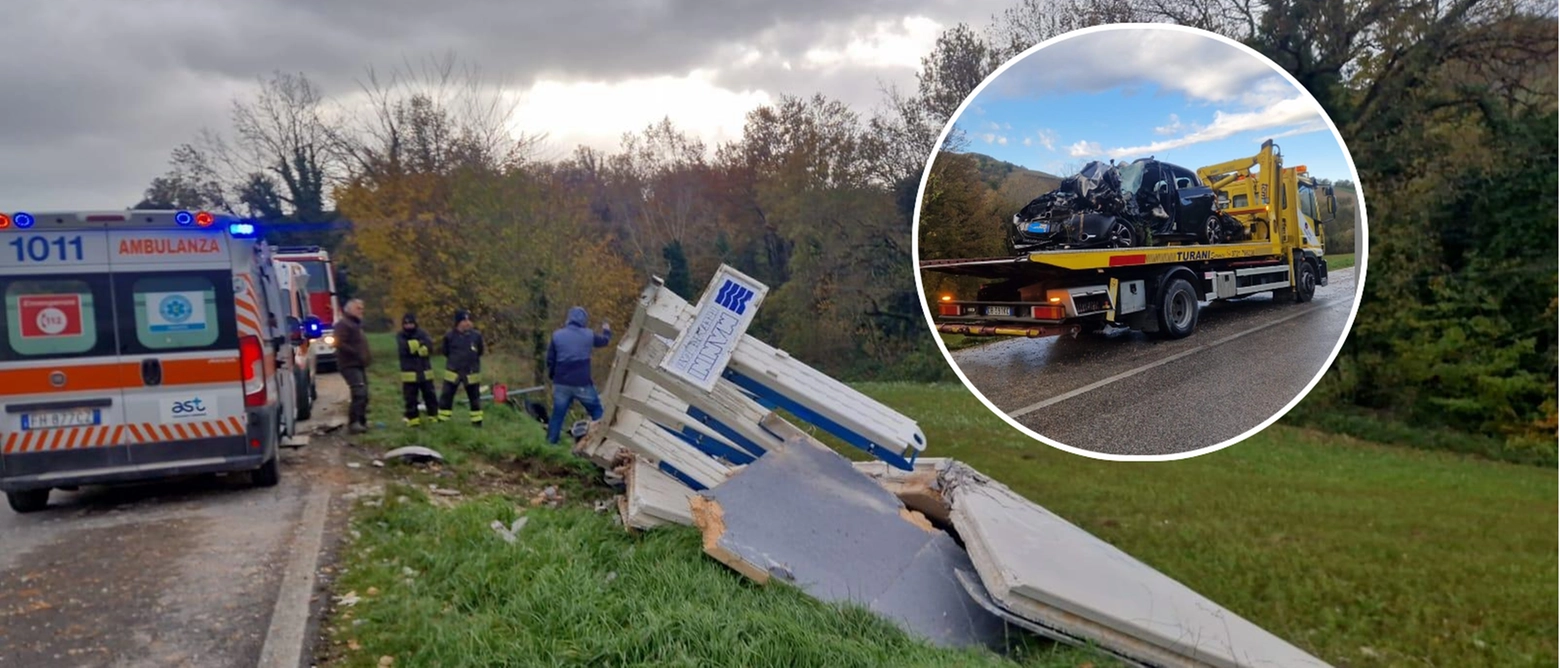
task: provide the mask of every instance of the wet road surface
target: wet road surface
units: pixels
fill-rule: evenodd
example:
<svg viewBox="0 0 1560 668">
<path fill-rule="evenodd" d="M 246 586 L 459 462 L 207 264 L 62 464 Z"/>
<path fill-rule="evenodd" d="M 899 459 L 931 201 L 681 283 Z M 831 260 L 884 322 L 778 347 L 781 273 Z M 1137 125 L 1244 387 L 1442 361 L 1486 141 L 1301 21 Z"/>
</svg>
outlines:
<svg viewBox="0 0 1560 668">
<path fill-rule="evenodd" d="M 1331 271 L 1329 286 L 1319 287 L 1312 301 L 1303 305 L 1258 294 L 1239 301 L 1204 304 L 1195 334 L 1172 342 L 1125 330 L 1069 338 L 1009 339 L 953 352 L 954 360 L 968 379 L 990 401 L 1034 432 L 1074 447 L 1110 454 L 1154 455 L 1184 452 L 1220 443 L 1251 430 L 1287 406 L 1323 368 L 1348 323 L 1356 291 L 1355 270 L 1351 268 Z"/>
<path fill-rule="evenodd" d="M 309 447 L 282 450 L 281 484 L 271 489 L 249 488 L 246 475 L 208 476 L 122 487 L 84 487 L 78 492 L 54 491 L 47 510 L 23 516 L 0 507 L 0 667 L 188 666 L 193 667 L 254 666 L 261 653 L 290 553 L 301 538 L 297 529 L 306 498 L 317 486 L 339 484 L 331 478 L 333 455 L 316 435 Z M 320 376 L 314 422 L 300 424 L 300 434 L 344 412 L 346 387 L 335 374 Z"/>
</svg>

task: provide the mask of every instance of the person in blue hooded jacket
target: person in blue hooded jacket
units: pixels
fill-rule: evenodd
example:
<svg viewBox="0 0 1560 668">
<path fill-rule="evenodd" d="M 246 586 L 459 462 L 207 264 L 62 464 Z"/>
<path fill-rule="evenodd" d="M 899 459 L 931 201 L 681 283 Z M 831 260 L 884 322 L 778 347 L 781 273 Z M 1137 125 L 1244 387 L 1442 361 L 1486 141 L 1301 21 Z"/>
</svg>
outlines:
<svg viewBox="0 0 1560 668">
<path fill-rule="evenodd" d="M 546 355 L 547 376 L 553 385 L 553 409 L 550 416 L 547 438 L 549 443 L 557 445 L 565 417 L 574 401 L 579 401 L 593 420 L 599 420 L 604 412 L 592 379 L 591 358 L 594 349 L 607 346 L 611 337 L 610 325 L 604 322 L 600 333 L 592 332 L 588 327 L 588 316 L 584 307 L 574 306 L 568 310 L 565 326 L 552 334 Z"/>
</svg>

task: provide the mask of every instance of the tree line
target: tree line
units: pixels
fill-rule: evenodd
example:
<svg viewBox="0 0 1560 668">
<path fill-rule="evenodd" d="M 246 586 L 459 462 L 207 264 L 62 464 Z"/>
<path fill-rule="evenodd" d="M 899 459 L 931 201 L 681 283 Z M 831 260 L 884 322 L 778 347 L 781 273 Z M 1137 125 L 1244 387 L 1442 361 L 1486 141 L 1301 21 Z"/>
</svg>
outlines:
<svg viewBox="0 0 1560 668">
<path fill-rule="evenodd" d="M 1392 420 L 1445 427 L 1553 452 L 1556 414 L 1555 8 L 1517 0 L 1104 0 L 1021 0 L 981 29 L 961 24 L 944 32 L 923 60 L 914 90 L 887 90 L 877 111 L 863 112 L 822 96 L 789 96 L 749 112 L 741 139 L 708 147 L 667 120 L 625 137 L 615 152 L 580 148 L 560 160 L 538 158 L 539 135 L 514 137 L 506 125 L 510 110 L 478 73 L 446 57 L 362 78 L 362 104 L 349 108 L 325 98 L 304 74 L 275 74 L 251 97 L 235 101 L 228 132 L 206 132 L 173 151 L 170 171 L 153 181 L 141 206 L 213 207 L 294 223 L 286 239 L 310 239 L 338 248 L 353 284 L 387 321 L 405 310 L 438 315 L 465 306 L 484 322 L 495 344 L 535 357 L 572 303 L 625 323 L 638 291 L 652 274 L 691 299 L 719 263 L 729 263 L 772 286 L 752 333 L 844 378 L 952 379 L 927 330 L 914 288 L 909 232 L 921 173 L 944 125 L 964 98 L 999 64 L 1042 40 L 1078 28 L 1112 22 L 1168 22 L 1208 29 L 1249 44 L 1289 71 L 1317 98 L 1339 127 L 1358 167 L 1373 230 L 1367 291 L 1349 342 L 1302 415 L 1346 409 Z M 1012 212 L 977 193 L 939 187 L 937 167 L 925 193 L 926 207 L 945 206 L 964 212 L 955 227 L 989 227 Z"/>
</svg>

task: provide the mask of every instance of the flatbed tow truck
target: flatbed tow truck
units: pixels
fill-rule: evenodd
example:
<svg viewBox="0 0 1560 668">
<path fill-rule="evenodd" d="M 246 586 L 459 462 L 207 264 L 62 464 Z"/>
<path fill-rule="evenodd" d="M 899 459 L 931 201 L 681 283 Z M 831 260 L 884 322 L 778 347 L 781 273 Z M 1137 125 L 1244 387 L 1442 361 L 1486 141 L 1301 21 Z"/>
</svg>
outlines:
<svg viewBox="0 0 1560 668">
<path fill-rule="evenodd" d="M 1278 147 L 1269 139 L 1257 155 L 1200 168 L 1197 176 L 1217 192 L 1221 210 L 1245 225 L 1245 240 L 1218 244 L 1177 244 L 1144 247 L 1042 251 L 1009 257 L 921 261 L 920 270 L 991 279 L 977 290 L 977 300 L 963 301 L 946 294 L 938 297 L 933 318 L 939 332 L 972 336 L 1046 337 L 1101 330 L 1110 324 L 1170 338 L 1184 338 L 1194 332 L 1202 302 L 1235 299 L 1266 292 L 1298 302 L 1310 301 L 1316 288 L 1328 284 L 1322 225 L 1336 218 L 1336 198 L 1330 185 L 1319 185 L 1302 166 L 1284 169 Z"/>
</svg>

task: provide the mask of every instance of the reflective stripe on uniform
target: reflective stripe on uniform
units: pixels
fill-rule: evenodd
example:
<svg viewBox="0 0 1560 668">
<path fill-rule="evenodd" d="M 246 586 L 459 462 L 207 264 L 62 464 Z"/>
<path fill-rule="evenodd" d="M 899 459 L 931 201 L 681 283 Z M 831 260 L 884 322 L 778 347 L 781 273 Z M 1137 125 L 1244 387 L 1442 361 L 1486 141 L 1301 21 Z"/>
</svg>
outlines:
<svg viewBox="0 0 1560 668">
<path fill-rule="evenodd" d="M 444 375 L 444 380 L 451 383 L 458 382 L 460 378 L 460 376 L 456 371 L 446 369 Z"/>
<path fill-rule="evenodd" d="M 483 422 L 483 412 L 480 410 L 470 412 L 471 422 Z"/>
<path fill-rule="evenodd" d="M 477 372 L 466 375 L 466 380 L 468 384 L 476 384 L 480 383 L 481 377 L 481 373 Z"/>
<path fill-rule="evenodd" d="M 402 371 L 400 377 L 402 382 L 406 383 L 417 382 L 419 381 L 419 372 L 415 371 Z"/>
</svg>

